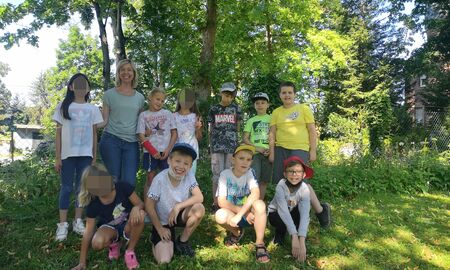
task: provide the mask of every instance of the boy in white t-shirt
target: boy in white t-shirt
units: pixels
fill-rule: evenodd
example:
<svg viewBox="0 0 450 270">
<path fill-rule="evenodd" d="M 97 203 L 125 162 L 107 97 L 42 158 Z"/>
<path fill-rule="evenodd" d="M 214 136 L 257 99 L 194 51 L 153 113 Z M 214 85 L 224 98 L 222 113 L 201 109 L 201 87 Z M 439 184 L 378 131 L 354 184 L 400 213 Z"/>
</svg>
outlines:
<svg viewBox="0 0 450 270">
<path fill-rule="evenodd" d="M 217 223 L 228 231 L 228 235 L 224 242 L 227 247 L 237 246 L 244 233 L 244 227 L 254 226 L 256 237 L 255 245 L 257 262 L 266 263 L 271 261 L 264 242 L 264 234 L 267 220 L 265 204 L 260 198 L 260 193 L 257 181 L 255 178 L 251 169 L 252 158 L 255 153 L 255 147 L 248 145 L 240 145 L 235 150 L 232 159 L 232 168 L 226 169 L 220 173 L 217 192 L 218 204 L 220 208 L 215 214 L 215 219 Z"/>
<path fill-rule="evenodd" d="M 149 102 L 149 110 L 142 112 L 139 116 L 138 123 L 136 132 L 144 149 L 143 164 L 144 169 L 148 171 L 147 176 L 147 180 L 144 189 L 146 194 L 158 170 L 163 170 L 168 168 L 167 159 L 171 150 L 177 139 L 177 132 L 173 115 L 169 110 L 163 109 L 166 95 L 164 91 L 160 88 L 154 88 L 150 93 L 148 98 Z"/>
<path fill-rule="evenodd" d="M 151 236 L 151 240 L 153 247 L 153 255 L 158 263 L 169 263 L 173 257 L 174 247 L 179 254 L 194 257 L 195 253 L 188 241 L 190 237 L 201 221 L 204 215 L 205 211 L 203 204 L 203 195 L 193 174 L 190 170 L 193 162 L 197 157 L 197 153 L 189 144 L 183 143 L 176 143 L 173 148 L 168 159 L 169 168 L 162 171 L 156 176 L 147 194 L 147 198 L 145 204 L 145 208 L 153 224 L 153 228 Z M 184 228 L 181 234 L 175 239 L 175 227 L 182 227 Z"/>
</svg>

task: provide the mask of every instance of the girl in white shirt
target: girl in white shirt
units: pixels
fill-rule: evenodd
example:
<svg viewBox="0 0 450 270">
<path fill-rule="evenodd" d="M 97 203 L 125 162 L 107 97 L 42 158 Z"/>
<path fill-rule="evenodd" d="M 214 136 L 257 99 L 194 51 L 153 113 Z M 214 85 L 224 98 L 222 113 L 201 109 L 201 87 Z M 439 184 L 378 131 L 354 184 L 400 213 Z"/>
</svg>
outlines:
<svg viewBox="0 0 450 270">
<path fill-rule="evenodd" d="M 179 92 L 178 97 L 177 103 L 174 115 L 176 128 L 177 128 L 178 139 L 177 143 L 186 143 L 192 146 L 195 150 L 199 157 L 199 145 L 198 141 L 202 139 L 202 118 L 200 114 L 196 103 L 195 92 L 190 89 L 184 89 Z M 191 171 L 194 176 L 196 172 L 197 162 L 195 159 L 192 165 Z"/>
<path fill-rule="evenodd" d="M 66 239 L 68 231 L 67 213 L 70 202 L 70 196 L 74 188 L 74 179 L 75 181 L 75 195 L 78 196 L 80 179 L 84 169 L 96 161 L 97 134 L 96 125 L 103 122 L 103 119 L 99 109 L 94 105 L 87 103 L 89 97 L 90 85 L 89 81 L 86 75 L 78 73 L 71 77 L 68 83 L 66 95 L 62 103 L 58 104 L 52 119 L 56 122 L 56 137 L 55 146 L 56 152 L 55 169 L 61 176 L 61 184 L 59 198 L 59 217 L 60 221 L 57 225 L 56 240 L 61 241 Z M 75 218 L 73 222 L 73 231 L 81 235 L 84 233 L 85 227 L 81 217 L 83 210 L 75 201 Z"/>
</svg>

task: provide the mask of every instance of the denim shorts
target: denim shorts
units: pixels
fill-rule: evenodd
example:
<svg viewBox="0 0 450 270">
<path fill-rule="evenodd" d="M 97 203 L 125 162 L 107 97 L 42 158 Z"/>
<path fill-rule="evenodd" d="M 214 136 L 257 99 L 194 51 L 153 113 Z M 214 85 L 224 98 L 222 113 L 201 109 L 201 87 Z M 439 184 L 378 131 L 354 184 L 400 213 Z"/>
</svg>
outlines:
<svg viewBox="0 0 450 270">
<path fill-rule="evenodd" d="M 103 227 L 107 227 L 112 229 L 116 231 L 117 233 L 116 239 L 112 242 L 116 242 L 120 239 L 121 235 L 127 241 L 129 241 L 129 236 L 127 236 L 125 231 L 125 227 L 127 223 L 128 222 L 123 222 L 121 223 L 116 225 L 104 224 L 99 227 L 99 228 Z"/>
<path fill-rule="evenodd" d="M 143 166 L 144 170 L 149 171 L 158 170 L 156 169 L 163 170 L 167 168 L 168 168 L 167 158 L 163 160 L 157 159 L 152 158 L 150 154 L 148 153 L 144 153 L 143 156 Z M 164 153 L 160 152 L 160 156 L 161 155 Z"/>
</svg>

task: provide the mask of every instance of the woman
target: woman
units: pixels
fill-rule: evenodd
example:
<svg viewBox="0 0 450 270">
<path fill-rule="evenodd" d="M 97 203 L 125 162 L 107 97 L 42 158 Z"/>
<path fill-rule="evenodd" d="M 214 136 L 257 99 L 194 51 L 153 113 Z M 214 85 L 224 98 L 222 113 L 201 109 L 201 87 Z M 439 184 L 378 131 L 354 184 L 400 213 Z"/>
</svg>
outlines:
<svg viewBox="0 0 450 270">
<path fill-rule="evenodd" d="M 115 87 L 106 91 L 103 98 L 103 108 L 102 112 L 105 128 L 100 143 L 100 154 L 110 174 L 115 177 L 118 181 L 125 181 L 134 187 L 136 180 L 136 173 L 138 168 L 139 158 L 139 149 L 138 140 L 136 136 L 136 127 L 139 113 L 141 112 L 144 105 L 145 99 L 143 95 L 135 90 L 138 76 L 134 65 L 129 59 L 123 59 L 117 65 L 116 72 Z"/>
</svg>

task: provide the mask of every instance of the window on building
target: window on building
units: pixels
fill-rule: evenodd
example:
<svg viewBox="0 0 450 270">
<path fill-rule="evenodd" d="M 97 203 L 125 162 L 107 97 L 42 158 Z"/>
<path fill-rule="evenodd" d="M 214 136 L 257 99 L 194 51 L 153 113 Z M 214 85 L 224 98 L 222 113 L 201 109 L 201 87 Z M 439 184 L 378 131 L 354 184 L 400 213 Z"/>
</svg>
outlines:
<svg viewBox="0 0 450 270">
<path fill-rule="evenodd" d="M 39 132 L 33 132 L 32 135 L 32 139 L 38 140 L 42 140 L 43 139 L 43 135 Z"/>
<path fill-rule="evenodd" d="M 426 87 L 427 79 L 428 78 L 424 75 L 420 76 L 419 86 L 422 87 Z"/>
</svg>

